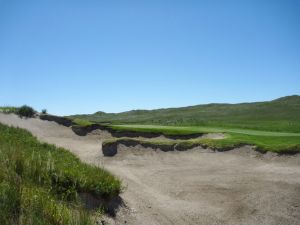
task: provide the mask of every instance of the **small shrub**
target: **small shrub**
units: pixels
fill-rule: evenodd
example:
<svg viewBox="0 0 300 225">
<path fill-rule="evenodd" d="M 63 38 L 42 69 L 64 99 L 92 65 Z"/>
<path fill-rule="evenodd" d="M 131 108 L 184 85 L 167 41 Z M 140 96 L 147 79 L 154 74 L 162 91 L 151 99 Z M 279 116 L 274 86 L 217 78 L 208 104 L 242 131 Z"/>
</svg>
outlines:
<svg viewBox="0 0 300 225">
<path fill-rule="evenodd" d="M 24 117 L 29 118 L 33 117 L 35 113 L 35 111 L 32 107 L 25 105 L 21 107 L 20 107 L 17 112 L 17 113 L 20 117 Z"/>
<path fill-rule="evenodd" d="M 42 111 L 42 114 L 47 114 L 47 109 L 42 109 L 41 113 Z"/>
</svg>

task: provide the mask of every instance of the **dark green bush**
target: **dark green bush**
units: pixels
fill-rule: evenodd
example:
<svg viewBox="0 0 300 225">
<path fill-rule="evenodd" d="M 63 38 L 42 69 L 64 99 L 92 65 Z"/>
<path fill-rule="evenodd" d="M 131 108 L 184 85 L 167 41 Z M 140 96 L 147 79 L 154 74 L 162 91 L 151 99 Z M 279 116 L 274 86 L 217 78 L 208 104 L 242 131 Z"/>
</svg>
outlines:
<svg viewBox="0 0 300 225">
<path fill-rule="evenodd" d="M 17 114 L 21 117 L 25 117 L 30 118 L 34 116 L 35 112 L 35 111 L 32 107 L 25 105 L 21 107 L 17 110 Z"/>
<path fill-rule="evenodd" d="M 42 109 L 41 113 L 42 111 L 42 114 L 47 114 L 47 109 Z"/>
</svg>

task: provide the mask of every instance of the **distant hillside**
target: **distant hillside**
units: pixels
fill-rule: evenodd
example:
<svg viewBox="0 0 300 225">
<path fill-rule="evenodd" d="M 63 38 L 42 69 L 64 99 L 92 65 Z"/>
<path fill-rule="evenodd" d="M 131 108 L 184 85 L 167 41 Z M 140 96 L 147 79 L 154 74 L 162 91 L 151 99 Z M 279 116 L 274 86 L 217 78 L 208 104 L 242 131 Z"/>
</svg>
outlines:
<svg viewBox="0 0 300 225">
<path fill-rule="evenodd" d="M 280 98 L 272 101 L 251 103 L 231 104 L 213 104 L 199 105 L 187 107 L 150 110 L 135 110 L 119 113 L 110 113 L 98 112 L 94 114 L 86 115 L 73 115 L 72 118 L 77 118 L 84 119 L 95 122 L 118 124 L 154 124 L 165 125 L 188 126 L 206 126 L 229 127 L 245 128 L 263 130 L 281 131 L 300 132 L 300 96 L 296 95 Z"/>
</svg>

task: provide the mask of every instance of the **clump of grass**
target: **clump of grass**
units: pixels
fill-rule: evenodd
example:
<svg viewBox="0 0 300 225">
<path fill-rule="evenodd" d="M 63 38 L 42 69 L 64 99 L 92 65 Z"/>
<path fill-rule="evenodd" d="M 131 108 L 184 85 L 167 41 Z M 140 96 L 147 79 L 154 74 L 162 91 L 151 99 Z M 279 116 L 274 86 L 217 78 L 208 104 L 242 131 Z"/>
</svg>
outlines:
<svg viewBox="0 0 300 225">
<path fill-rule="evenodd" d="M 22 194 L 22 198 L 21 205 L 22 211 L 21 224 L 52 224 L 59 225 L 72 224 L 76 225 L 83 224 L 90 225 L 92 224 L 92 220 L 84 210 L 84 209 L 77 206 L 71 206 L 67 203 L 62 201 L 57 201 L 57 199 L 42 188 L 33 186 L 23 187 Z"/>
<path fill-rule="evenodd" d="M 65 224 L 92 224 L 91 214 L 80 203 L 78 199 L 78 194 L 82 192 L 88 193 L 108 199 L 119 194 L 121 190 L 121 181 L 104 169 L 88 165 L 83 163 L 75 156 L 65 149 L 59 148 L 52 145 L 40 143 L 27 131 L 17 128 L 10 127 L 0 124 L 0 225 L 19 224 L 25 225 L 34 224 L 64 225 Z"/>
<path fill-rule="evenodd" d="M 21 117 L 23 117 L 30 118 L 34 116 L 35 112 L 35 111 L 32 107 L 25 105 L 24 105 L 19 108 L 18 109 L 16 113 Z"/>
</svg>

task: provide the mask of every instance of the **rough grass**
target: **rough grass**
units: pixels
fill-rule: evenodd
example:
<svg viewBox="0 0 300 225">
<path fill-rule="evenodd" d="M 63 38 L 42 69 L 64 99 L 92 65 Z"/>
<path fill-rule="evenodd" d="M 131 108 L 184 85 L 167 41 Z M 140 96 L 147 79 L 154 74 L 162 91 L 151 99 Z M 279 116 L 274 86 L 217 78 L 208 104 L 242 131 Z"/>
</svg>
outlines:
<svg viewBox="0 0 300 225">
<path fill-rule="evenodd" d="M 82 192 L 88 193 L 108 199 L 119 194 L 121 190 L 121 182 L 106 170 L 88 165 L 83 163 L 76 157 L 68 151 L 51 145 L 41 143 L 27 131 L 17 128 L 10 127 L 0 124 L 0 225 L 17 224 L 49 224 L 53 225 L 76 224 L 92 224 L 92 220 L 91 213 L 83 207 L 78 199 L 78 194 Z"/>
</svg>

